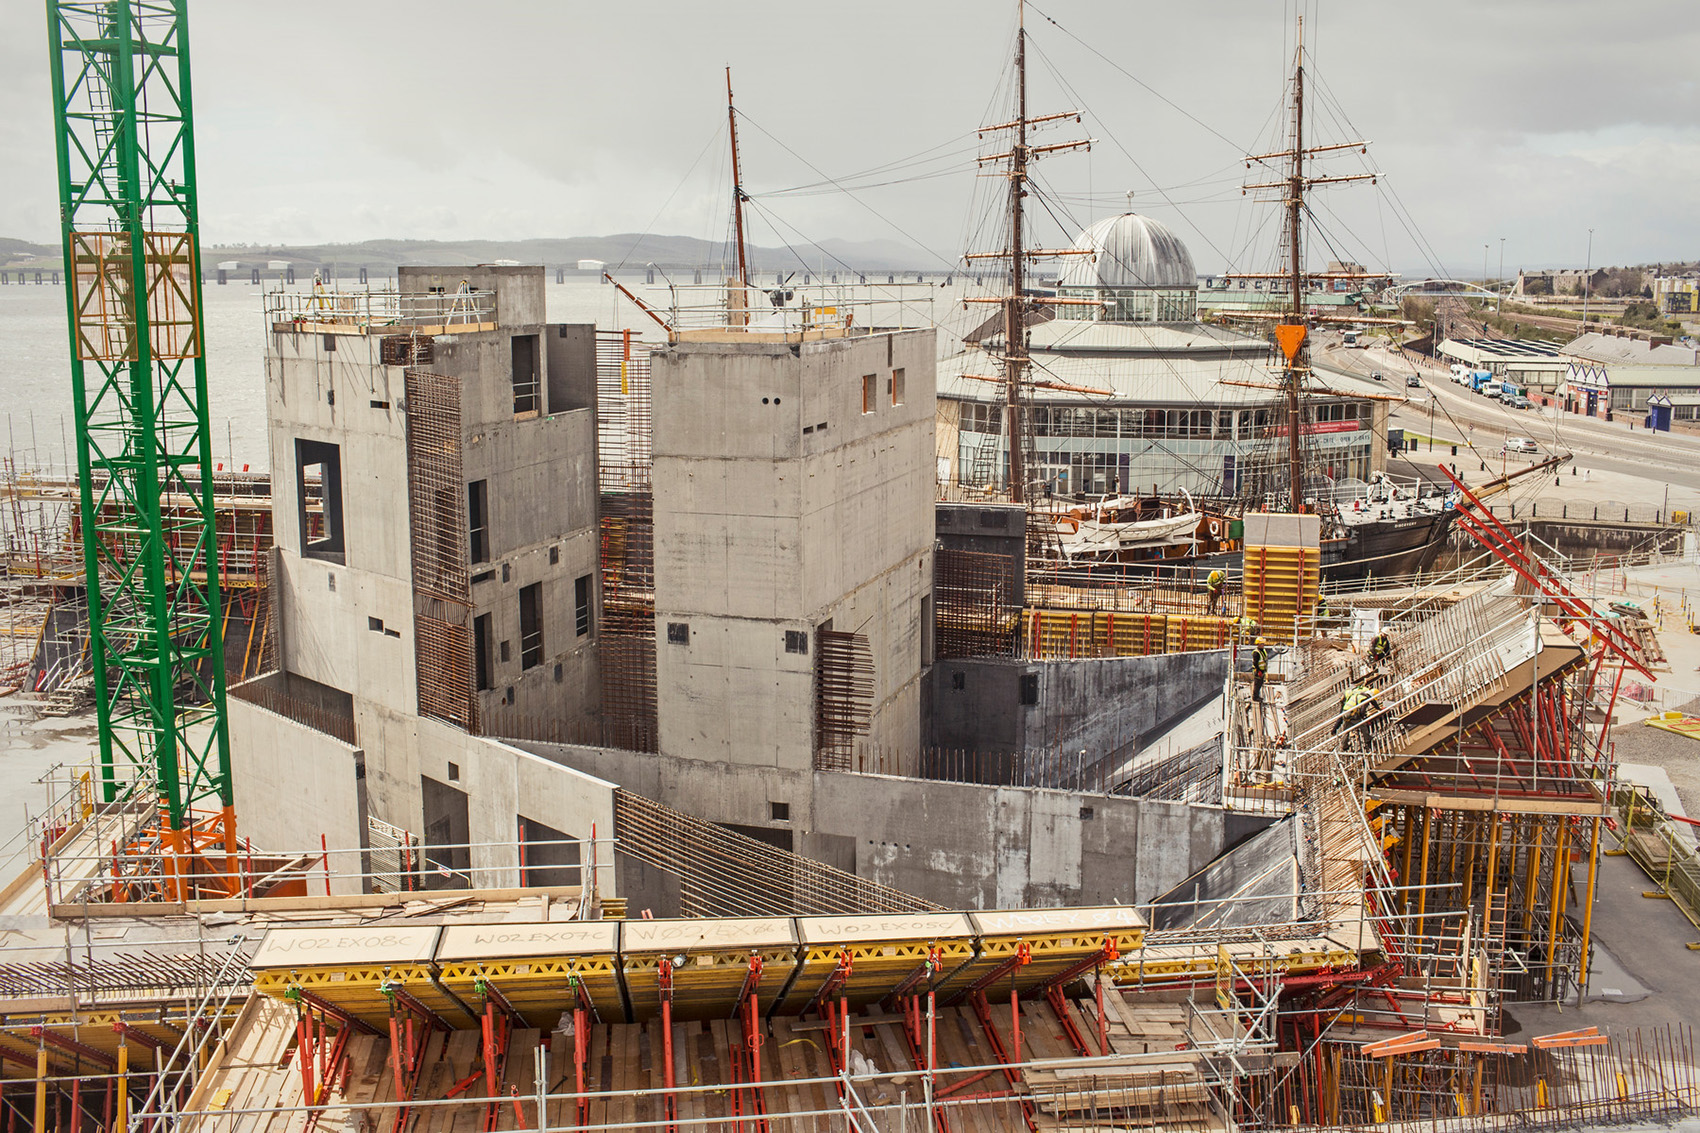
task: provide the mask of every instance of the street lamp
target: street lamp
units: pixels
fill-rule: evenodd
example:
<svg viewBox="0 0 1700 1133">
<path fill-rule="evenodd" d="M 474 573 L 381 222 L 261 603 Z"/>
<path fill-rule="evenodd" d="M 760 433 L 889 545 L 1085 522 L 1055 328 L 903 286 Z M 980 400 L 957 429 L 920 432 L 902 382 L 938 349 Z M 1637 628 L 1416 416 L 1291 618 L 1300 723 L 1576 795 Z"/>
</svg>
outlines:
<svg viewBox="0 0 1700 1133">
<path fill-rule="evenodd" d="M 1504 286 L 1504 256 L 1505 238 L 1501 236 L 1500 241 L 1501 246 L 1500 250 L 1499 269 L 1497 278 L 1499 286 Z M 1501 309 L 1503 298 L 1503 292 L 1499 292 L 1499 298 L 1496 304 L 1496 310 Z"/>
</svg>

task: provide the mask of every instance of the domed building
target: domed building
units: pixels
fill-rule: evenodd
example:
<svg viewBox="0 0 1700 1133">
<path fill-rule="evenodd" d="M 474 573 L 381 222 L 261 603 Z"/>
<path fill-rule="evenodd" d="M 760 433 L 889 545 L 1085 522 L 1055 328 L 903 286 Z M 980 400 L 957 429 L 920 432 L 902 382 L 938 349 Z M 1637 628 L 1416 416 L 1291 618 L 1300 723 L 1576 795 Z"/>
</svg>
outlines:
<svg viewBox="0 0 1700 1133">
<path fill-rule="evenodd" d="M 1028 346 L 1034 465 L 1028 472 L 1029 495 L 1178 494 L 1182 489 L 1200 497 L 1239 496 L 1249 457 L 1269 453 L 1283 403 L 1276 355 L 1267 340 L 1197 321 L 1198 278 L 1190 251 L 1172 231 L 1152 218 L 1130 212 L 1093 224 L 1072 245 L 1088 254 L 1069 256 L 1052 302 L 1041 301 L 1029 315 Z M 938 364 L 938 456 L 940 477 L 949 483 L 996 488 L 1007 484 L 1008 454 L 1001 378 L 1004 326 L 1000 314 L 966 337 L 963 350 Z M 1386 388 L 1368 380 L 1318 370 L 1310 385 L 1331 395 L 1307 400 L 1305 434 L 1313 471 L 1336 479 L 1368 480 L 1385 468 Z"/>
</svg>

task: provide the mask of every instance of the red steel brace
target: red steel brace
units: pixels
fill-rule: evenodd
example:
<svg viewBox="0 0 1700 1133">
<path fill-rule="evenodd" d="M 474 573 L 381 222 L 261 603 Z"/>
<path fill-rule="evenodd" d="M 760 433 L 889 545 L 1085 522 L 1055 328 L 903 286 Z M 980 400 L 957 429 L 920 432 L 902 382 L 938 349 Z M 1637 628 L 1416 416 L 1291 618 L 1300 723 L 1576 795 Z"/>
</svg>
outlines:
<svg viewBox="0 0 1700 1133">
<path fill-rule="evenodd" d="M 667 1133 L 676 1133 L 677 1101 L 675 1094 L 676 1082 L 673 1041 L 672 1011 L 673 989 L 673 964 L 671 958 L 664 956 L 658 962 L 658 987 L 663 1035 L 665 1099 L 664 1106 Z"/>
</svg>

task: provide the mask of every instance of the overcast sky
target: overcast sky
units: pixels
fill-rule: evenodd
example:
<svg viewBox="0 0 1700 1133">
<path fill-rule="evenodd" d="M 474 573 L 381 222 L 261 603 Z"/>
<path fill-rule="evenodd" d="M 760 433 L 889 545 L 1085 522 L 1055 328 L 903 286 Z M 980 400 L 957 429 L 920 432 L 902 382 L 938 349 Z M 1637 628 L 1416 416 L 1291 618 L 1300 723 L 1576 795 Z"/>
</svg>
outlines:
<svg viewBox="0 0 1700 1133">
<path fill-rule="evenodd" d="M 596 235 L 635 230 L 724 239 L 728 218 L 723 66 L 731 65 L 743 126 L 744 185 L 756 198 L 753 242 L 895 239 L 955 257 L 975 230 L 995 182 L 974 176 L 974 128 L 1003 118 L 1014 0 L 866 0 L 860 3 L 567 2 L 392 0 L 197 0 L 190 4 L 204 240 L 262 243 Z M 1418 6 L 1375 0 L 1305 0 L 1308 46 L 1334 108 L 1316 105 L 1317 142 L 1367 138 L 1371 155 L 1336 162 L 1335 171 L 1380 170 L 1383 186 L 1329 190 L 1319 217 L 1333 247 L 1400 270 L 1480 275 L 1485 244 L 1495 274 L 1503 237 L 1505 267 L 1583 263 L 1592 226 L 1594 264 L 1700 258 L 1700 95 L 1695 87 L 1700 31 L 1693 0 L 1439 0 Z M 1277 234 L 1266 207 L 1242 200 L 1243 151 L 1279 147 L 1273 128 L 1291 58 L 1294 1 L 1046 0 L 1028 12 L 1032 46 L 1030 113 L 1079 108 L 1087 120 L 1038 139 L 1062 140 L 1081 128 L 1099 140 L 1090 155 L 1053 156 L 1041 167 L 1060 229 L 1133 206 L 1166 222 L 1190 245 L 1201 271 L 1268 264 Z M 0 235 L 58 242 L 45 24 L 40 3 L 5 0 L 0 22 Z M 776 192 L 821 180 L 821 174 L 863 186 L 853 194 Z"/>
</svg>

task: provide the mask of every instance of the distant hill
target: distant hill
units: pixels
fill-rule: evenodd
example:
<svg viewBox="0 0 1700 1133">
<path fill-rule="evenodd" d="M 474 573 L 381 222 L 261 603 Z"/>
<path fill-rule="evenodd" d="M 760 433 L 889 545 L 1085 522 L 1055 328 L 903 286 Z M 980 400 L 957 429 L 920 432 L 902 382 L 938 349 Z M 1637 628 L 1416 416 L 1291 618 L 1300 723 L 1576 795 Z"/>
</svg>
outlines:
<svg viewBox="0 0 1700 1133">
<path fill-rule="evenodd" d="M 375 274 L 392 274 L 397 265 L 461 266 L 503 260 L 574 269 L 580 259 L 602 260 L 611 267 L 623 263 L 628 270 L 652 263 L 669 270 L 720 267 L 736 257 L 730 246 L 690 237 L 628 234 L 557 239 L 438 241 L 378 239 L 348 244 L 203 246 L 202 259 L 209 268 L 220 262 L 237 261 L 247 266 L 263 266 L 269 260 L 287 261 L 306 268 L 330 263 L 349 268 L 366 267 Z M 890 240 L 854 241 L 831 239 L 789 248 L 750 247 L 752 267 L 762 271 L 939 271 L 950 269 L 937 255 Z M 0 237 L 0 265 L 45 262 L 58 265 L 59 248 Z"/>
<path fill-rule="evenodd" d="M 56 245 L 43 245 L 12 238 L 0 237 L 0 267 L 13 266 L 40 266 L 57 267 L 62 259 L 61 248 Z"/>
</svg>

